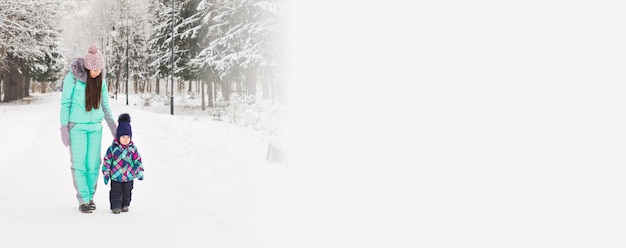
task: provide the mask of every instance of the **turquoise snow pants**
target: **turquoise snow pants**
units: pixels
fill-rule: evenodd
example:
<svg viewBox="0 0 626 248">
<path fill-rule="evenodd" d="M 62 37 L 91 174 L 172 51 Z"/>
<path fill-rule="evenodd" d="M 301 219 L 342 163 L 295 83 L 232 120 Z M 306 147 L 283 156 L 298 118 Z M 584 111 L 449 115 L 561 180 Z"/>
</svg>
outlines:
<svg viewBox="0 0 626 248">
<path fill-rule="evenodd" d="M 73 180 L 73 184 L 77 192 L 77 198 L 80 204 L 88 203 L 92 200 L 95 193 L 102 159 L 101 156 L 101 149 L 102 127 L 101 123 L 77 123 L 69 130 L 70 138 L 70 142 L 71 168 Z"/>
</svg>

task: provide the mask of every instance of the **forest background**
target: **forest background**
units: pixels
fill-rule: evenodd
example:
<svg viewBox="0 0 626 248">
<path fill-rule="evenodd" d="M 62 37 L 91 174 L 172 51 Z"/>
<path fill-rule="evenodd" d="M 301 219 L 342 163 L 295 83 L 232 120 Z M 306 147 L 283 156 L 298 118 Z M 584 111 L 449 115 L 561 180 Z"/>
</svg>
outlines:
<svg viewBox="0 0 626 248">
<path fill-rule="evenodd" d="M 89 45 L 96 42 L 106 59 L 106 76 L 109 94 L 115 99 L 122 98 L 129 104 L 127 94 L 141 95 L 142 102 L 130 104 L 153 105 L 176 105 L 175 97 L 180 100 L 190 99 L 197 106 L 186 104 L 182 107 L 205 111 L 220 120 L 230 117 L 229 121 L 247 126 L 254 126 L 271 134 L 277 134 L 284 111 L 285 96 L 283 92 L 284 74 L 280 67 L 285 43 L 283 35 L 285 25 L 284 4 L 278 1 L 247 0 L 243 1 L 201 0 L 170 1 L 166 0 L 67 1 L 61 0 L 27 1 L 9 0 L 0 2 L 0 101 L 6 102 L 28 98 L 30 92 L 44 93 L 60 90 L 70 59 L 84 56 Z M 264 118 L 259 113 L 268 113 Z"/>
</svg>

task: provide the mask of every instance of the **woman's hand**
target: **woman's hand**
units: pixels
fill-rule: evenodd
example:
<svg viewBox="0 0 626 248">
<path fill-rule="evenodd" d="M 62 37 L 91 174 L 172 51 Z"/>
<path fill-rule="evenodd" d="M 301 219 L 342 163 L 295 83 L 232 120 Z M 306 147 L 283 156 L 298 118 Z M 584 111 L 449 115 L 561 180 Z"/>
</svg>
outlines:
<svg viewBox="0 0 626 248">
<path fill-rule="evenodd" d="M 111 134 L 112 134 L 114 139 L 116 138 L 116 134 L 117 126 L 115 125 L 109 125 L 109 130 L 110 128 Z"/>
<path fill-rule="evenodd" d="M 66 125 L 64 125 L 60 127 L 61 135 L 61 139 L 63 144 L 67 147 L 70 145 L 69 134 L 69 127 Z"/>
</svg>

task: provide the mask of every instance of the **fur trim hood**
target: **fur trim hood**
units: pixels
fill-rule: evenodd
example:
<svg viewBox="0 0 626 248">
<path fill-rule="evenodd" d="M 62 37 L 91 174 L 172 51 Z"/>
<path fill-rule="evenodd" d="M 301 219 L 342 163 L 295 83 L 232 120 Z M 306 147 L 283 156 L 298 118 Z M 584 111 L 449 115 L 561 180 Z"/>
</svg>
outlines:
<svg viewBox="0 0 626 248">
<path fill-rule="evenodd" d="M 86 82 L 88 73 L 88 71 L 85 67 L 85 63 L 83 58 L 73 58 L 70 63 L 70 69 L 73 74 L 75 78 L 83 82 Z M 106 76 L 106 71 L 104 68 L 101 73 L 103 80 Z"/>
</svg>

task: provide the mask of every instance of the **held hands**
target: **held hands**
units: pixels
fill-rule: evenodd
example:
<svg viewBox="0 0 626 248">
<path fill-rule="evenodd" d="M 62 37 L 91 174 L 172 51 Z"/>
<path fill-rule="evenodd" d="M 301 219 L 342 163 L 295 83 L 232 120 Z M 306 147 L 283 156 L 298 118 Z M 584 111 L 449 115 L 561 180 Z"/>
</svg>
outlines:
<svg viewBox="0 0 626 248">
<path fill-rule="evenodd" d="M 69 132 L 69 127 L 66 125 L 64 125 L 60 127 L 61 135 L 61 139 L 63 144 L 67 147 L 70 145 Z"/>
</svg>

